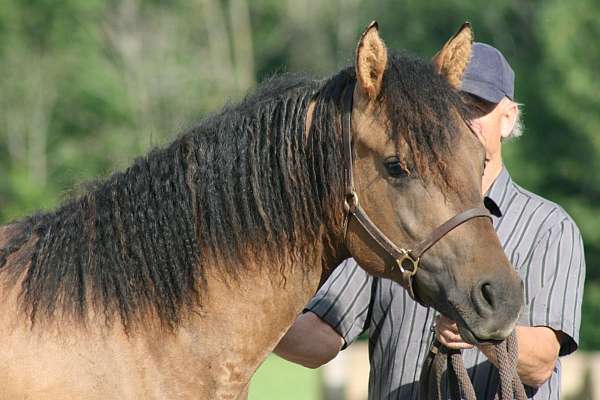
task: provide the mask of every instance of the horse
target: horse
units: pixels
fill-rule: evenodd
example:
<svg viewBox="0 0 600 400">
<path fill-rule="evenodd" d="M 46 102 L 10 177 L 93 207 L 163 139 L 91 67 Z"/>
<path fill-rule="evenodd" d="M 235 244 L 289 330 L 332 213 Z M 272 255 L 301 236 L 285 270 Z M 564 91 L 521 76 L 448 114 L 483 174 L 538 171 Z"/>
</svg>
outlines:
<svg viewBox="0 0 600 400">
<path fill-rule="evenodd" d="M 322 81 L 298 75 L 284 75 L 270 79 L 236 105 L 229 105 L 185 131 L 172 142 L 139 158 L 127 169 L 95 183 L 54 210 L 39 213 L 0 227 L 0 399 L 244 399 L 253 373 L 271 351 L 329 272 L 346 258 L 354 257 L 367 272 L 403 283 L 416 299 L 457 320 L 463 337 L 472 342 L 503 339 L 513 329 L 522 305 L 522 283 L 506 258 L 487 215 L 482 210 L 481 179 L 485 157 L 483 147 L 468 125 L 470 113 L 458 91 L 470 54 L 474 33 L 465 24 L 441 49 L 431 62 L 402 53 L 389 53 L 375 23 L 370 25 L 358 40 L 355 64 Z"/>
</svg>

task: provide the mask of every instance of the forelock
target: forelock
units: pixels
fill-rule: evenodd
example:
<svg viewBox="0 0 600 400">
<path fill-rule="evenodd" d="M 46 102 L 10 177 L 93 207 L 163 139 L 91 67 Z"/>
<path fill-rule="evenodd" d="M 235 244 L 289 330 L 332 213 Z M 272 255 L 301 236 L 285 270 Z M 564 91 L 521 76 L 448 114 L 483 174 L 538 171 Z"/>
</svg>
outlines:
<svg viewBox="0 0 600 400">
<path fill-rule="evenodd" d="M 444 77 L 434 71 L 433 65 L 429 62 L 403 53 L 396 53 L 391 56 L 385 73 L 382 93 L 380 98 L 387 112 L 389 120 L 389 134 L 399 148 L 404 144 L 409 147 L 410 159 L 404 161 L 411 164 L 417 173 L 425 179 L 432 178 L 446 184 L 450 184 L 445 160 L 460 133 L 461 127 L 461 118 L 468 119 L 469 111 L 456 90 L 451 87 Z"/>
</svg>

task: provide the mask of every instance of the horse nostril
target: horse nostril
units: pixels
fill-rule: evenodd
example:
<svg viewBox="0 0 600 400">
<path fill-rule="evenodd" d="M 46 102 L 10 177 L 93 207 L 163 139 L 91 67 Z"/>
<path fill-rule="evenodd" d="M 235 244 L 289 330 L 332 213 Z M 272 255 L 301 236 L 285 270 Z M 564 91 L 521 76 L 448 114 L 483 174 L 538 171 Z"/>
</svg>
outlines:
<svg viewBox="0 0 600 400">
<path fill-rule="evenodd" d="M 495 308 L 495 298 L 492 286 L 488 283 L 484 283 L 481 287 L 481 291 L 483 298 L 492 309 Z"/>
<path fill-rule="evenodd" d="M 497 304 L 497 297 L 493 285 L 488 281 L 486 282 L 482 282 L 477 285 L 473 288 L 472 295 L 473 303 L 477 312 L 483 317 L 488 317 L 492 315 L 495 311 Z"/>
</svg>

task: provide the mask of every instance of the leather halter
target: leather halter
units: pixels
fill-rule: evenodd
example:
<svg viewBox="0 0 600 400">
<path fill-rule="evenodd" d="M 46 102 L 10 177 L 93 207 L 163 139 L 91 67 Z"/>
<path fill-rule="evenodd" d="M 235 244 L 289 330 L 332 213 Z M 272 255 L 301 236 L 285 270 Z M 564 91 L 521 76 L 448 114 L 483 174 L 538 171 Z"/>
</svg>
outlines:
<svg viewBox="0 0 600 400">
<path fill-rule="evenodd" d="M 345 198 L 344 205 L 346 212 L 344 224 L 344 241 L 345 241 L 349 224 L 352 218 L 356 220 L 363 231 L 386 253 L 394 260 L 390 273 L 397 268 L 401 274 L 400 284 L 405 288 L 413 299 L 417 300 L 413 288 L 412 278 L 418 271 L 420 259 L 423 254 L 453 229 L 474 218 L 481 217 L 491 218 L 489 211 L 481 207 L 469 209 L 454 216 L 438 227 L 428 236 L 416 244 L 412 249 L 406 248 L 400 248 L 394 243 L 375 225 L 361 206 L 354 186 L 353 173 L 353 162 L 351 121 L 353 102 L 354 85 L 345 91 L 343 98 L 342 121 L 342 136 L 345 167 Z"/>
</svg>

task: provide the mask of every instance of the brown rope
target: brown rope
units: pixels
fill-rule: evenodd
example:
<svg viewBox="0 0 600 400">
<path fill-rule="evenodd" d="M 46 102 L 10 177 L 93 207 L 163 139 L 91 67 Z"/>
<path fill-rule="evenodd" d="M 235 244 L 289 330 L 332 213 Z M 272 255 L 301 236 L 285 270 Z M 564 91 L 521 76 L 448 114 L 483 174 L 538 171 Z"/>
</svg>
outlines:
<svg viewBox="0 0 600 400">
<path fill-rule="evenodd" d="M 477 400 L 473 386 L 464 364 L 460 350 L 448 349 L 435 340 L 423 365 L 420 380 L 420 400 L 442 400 L 442 375 L 447 371 L 448 375 L 450 398 L 454 400 Z M 495 346 L 496 355 L 500 377 L 500 383 L 494 400 L 527 400 L 526 394 L 517 372 L 518 347 L 515 330 L 507 339 Z"/>
</svg>

